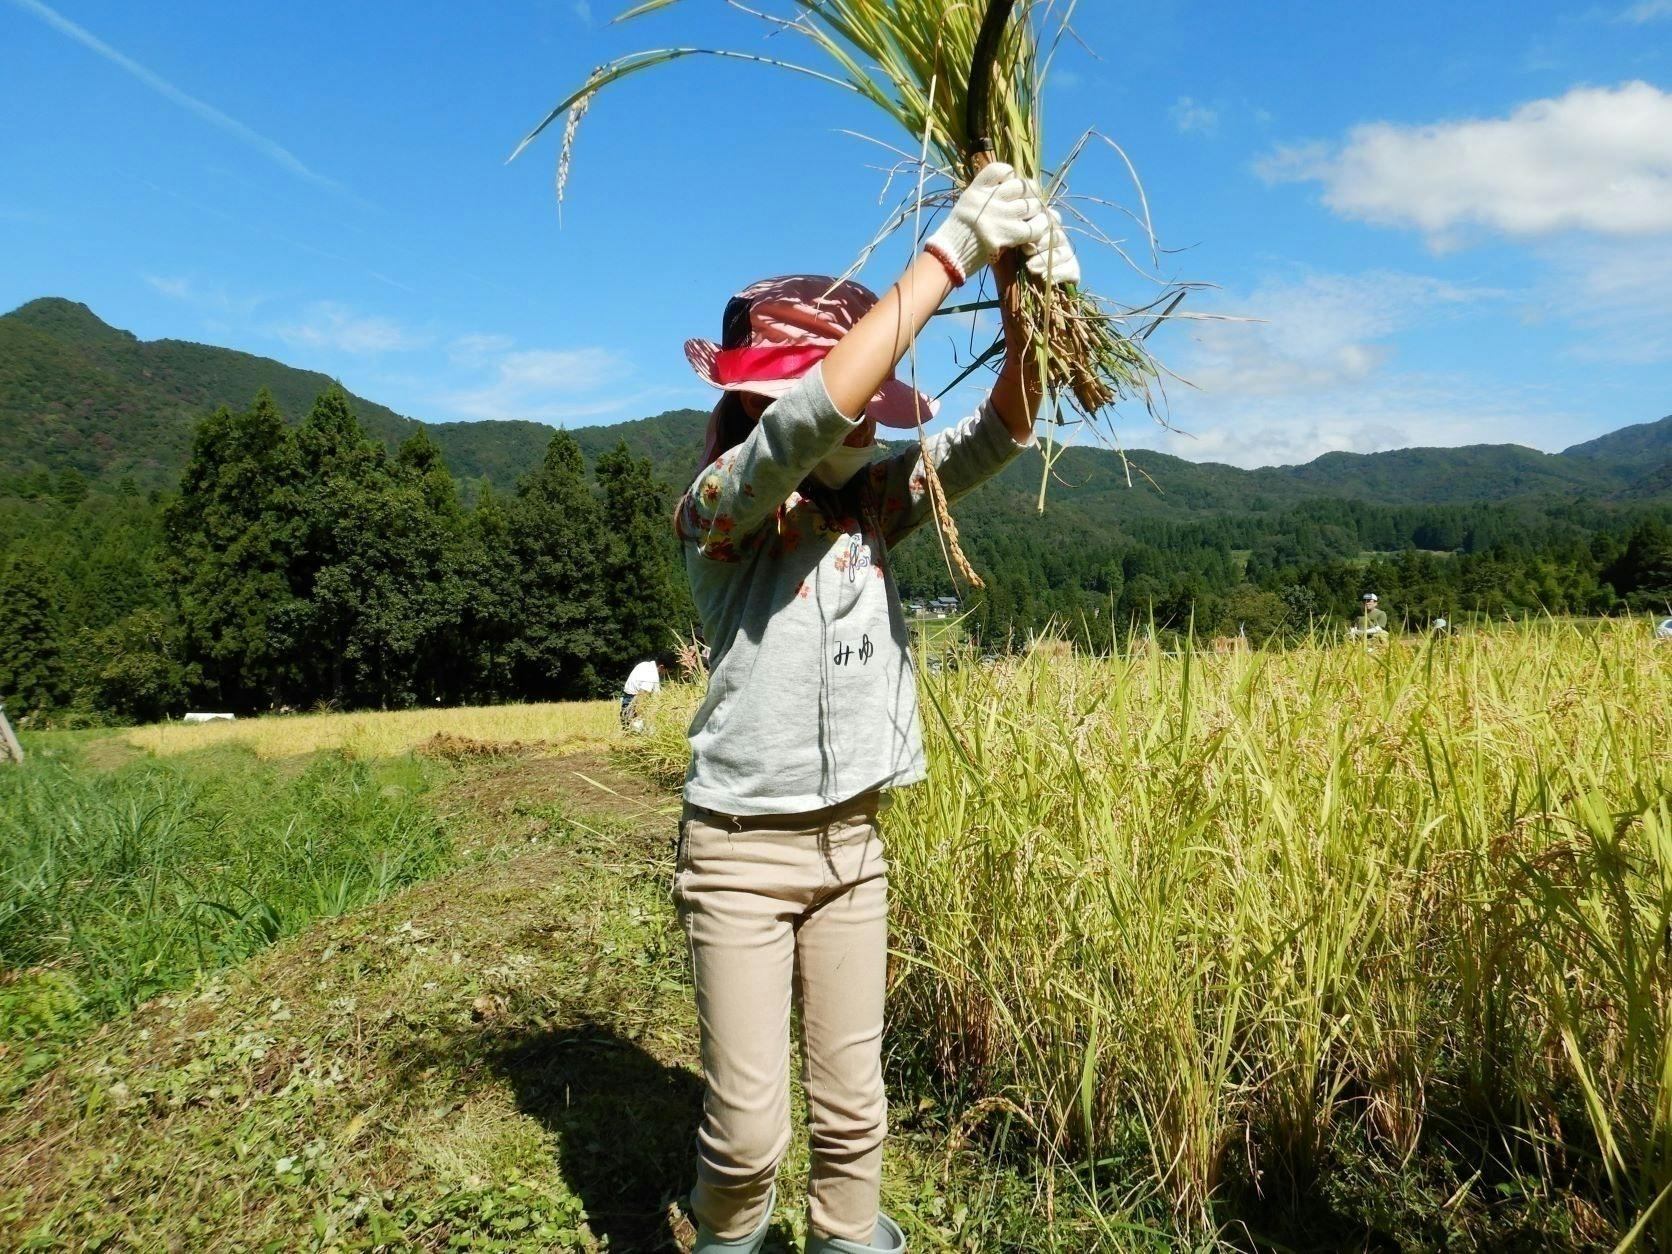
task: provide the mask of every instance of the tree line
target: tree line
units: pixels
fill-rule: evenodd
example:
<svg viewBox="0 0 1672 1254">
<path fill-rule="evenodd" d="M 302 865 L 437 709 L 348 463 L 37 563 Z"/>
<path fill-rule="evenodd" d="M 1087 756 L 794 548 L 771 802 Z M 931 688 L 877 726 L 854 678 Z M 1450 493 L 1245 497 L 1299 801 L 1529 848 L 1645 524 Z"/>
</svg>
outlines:
<svg viewBox="0 0 1672 1254">
<path fill-rule="evenodd" d="M 265 389 L 247 410 L 219 409 L 199 423 L 177 494 L 140 496 L 129 484 L 93 494 L 72 478 L 0 502 L 0 535 L 10 539 L 0 571 L 0 693 L 17 713 L 74 710 L 89 717 L 154 718 L 193 706 L 245 713 L 281 708 L 380 707 L 593 697 L 613 689 L 636 660 L 669 649 L 673 627 L 689 618 L 669 536 L 670 494 L 648 463 L 619 445 L 588 469 L 573 437 L 556 431 L 541 463 L 504 496 L 489 487 L 466 509 L 436 445 L 420 430 L 391 453 L 363 433 L 344 393 L 333 387 L 291 428 Z"/>
<path fill-rule="evenodd" d="M 421 429 L 391 452 L 363 432 L 344 393 L 332 388 L 292 427 L 265 390 L 243 411 L 220 408 L 199 422 L 177 492 L 142 491 L 130 480 L 88 482 L 74 470 L 37 471 L 0 482 L 0 695 L 13 714 L 72 720 L 150 719 L 196 707 L 233 710 L 380 707 L 596 697 L 614 690 L 634 661 L 666 650 L 695 623 L 670 522 L 673 491 L 623 442 L 588 466 L 573 436 L 554 432 L 540 464 L 504 493 L 486 483 L 467 505 L 435 444 Z M 1352 619 L 1364 590 L 1376 590 L 1396 624 L 1480 615 L 1672 613 L 1672 533 L 1665 506 L 1539 500 L 1415 506 L 1332 499 L 1189 520 L 1101 519 L 1068 503 L 1018 514 L 998 492 L 978 492 L 957 507 L 962 541 L 988 586 L 965 603 L 967 632 L 985 649 L 1003 649 L 1053 625 L 1089 649 L 1106 650 L 1134 630 L 1246 636 L 1263 644 Z M 925 529 L 891 556 L 903 596 L 927 599 L 953 590 L 935 535 Z"/>
<path fill-rule="evenodd" d="M 1002 649 L 1052 624 L 1089 649 L 1106 651 L 1134 630 L 1245 636 L 1256 642 L 1296 640 L 1317 627 L 1346 626 L 1358 612 L 1362 593 L 1375 590 L 1394 622 L 1421 629 L 1437 618 L 1455 620 L 1472 616 L 1672 614 L 1672 530 L 1665 507 L 1523 500 L 1419 507 L 1335 499 L 1185 522 L 1128 519 L 1116 528 L 1066 507 L 1023 518 L 983 506 L 975 495 L 958 511 L 961 543 L 988 585 L 966 608 L 968 629 L 987 648 Z M 895 554 L 895 574 L 906 597 L 937 596 L 948 587 L 944 562 L 931 534 Z"/>
</svg>

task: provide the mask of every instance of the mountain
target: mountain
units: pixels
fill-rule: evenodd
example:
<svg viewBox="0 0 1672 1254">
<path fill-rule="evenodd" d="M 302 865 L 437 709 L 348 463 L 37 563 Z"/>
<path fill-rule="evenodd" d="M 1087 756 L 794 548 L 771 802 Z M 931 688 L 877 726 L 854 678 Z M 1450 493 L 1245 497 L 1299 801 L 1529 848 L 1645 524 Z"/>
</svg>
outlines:
<svg viewBox="0 0 1672 1254">
<path fill-rule="evenodd" d="M 218 405 L 243 406 L 265 385 L 293 422 L 332 381 L 325 375 L 240 351 L 170 339 L 145 341 L 107 324 L 82 303 L 43 297 L 0 318 L 0 465 L 13 474 L 74 468 L 89 478 L 130 476 L 143 486 L 168 486 L 185 462 L 195 421 Z M 1281 509 L 1312 498 L 1354 499 L 1392 505 L 1459 504 L 1526 498 L 1616 498 L 1635 502 L 1672 496 L 1672 415 L 1655 422 L 1631 426 L 1552 455 L 1516 445 L 1416 448 L 1371 454 L 1329 453 L 1303 465 L 1248 470 L 1138 449 L 1123 457 L 1106 449 L 1070 448 L 1055 463 L 1049 498 L 1072 517 L 1182 519 Z M 553 432 L 548 425 L 525 421 L 421 423 L 368 399 L 350 395 L 366 431 L 391 447 L 423 424 L 460 480 L 487 479 L 506 488 L 539 460 Z M 684 484 L 700 447 L 706 413 L 689 409 L 572 432 L 590 459 L 624 439 L 672 484 Z M 992 491 L 991 507 L 1008 512 L 1030 509 L 1039 489 L 1040 462 L 1025 458 L 1009 468 Z"/>
<path fill-rule="evenodd" d="M 1672 414 L 1655 422 L 1632 425 L 1564 450 L 1560 457 L 1595 468 L 1622 480 L 1625 485 L 1622 495 L 1638 500 L 1672 491 Z"/>
<path fill-rule="evenodd" d="M 665 480 L 682 488 L 695 471 L 709 415 L 706 410 L 676 409 L 651 417 L 603 426 L 576 428 L 572 433 L 589 460 L 614 447 L 623 438 L 637 455 L 649 457 Z"/>
<path fill-rule="evenodd" d="M 74 468 L 90 479 L 129 476 L 142 486 L 166 486 L 175 480 L 188 455 L 194 424 L 217 405 L 244 406 L 265 385 L 289 419 L 298 421 L 318 394 L 334 384 L 328 376 L 244 352 L 172 339 L 145 341 L 105 323 L 85 305 L 57 298 L 37 299 L 0 318 L 0 464 L 13 473 Z M 457 476 L 509 482 L 540 459 L 552 429 L 536 422 L 511 422 L 427 424 Z M 349 394 L 359 420 L 368 433 L 392 448 L 423 424 L 364 397 Z"/>
<path fill-rule="evenodd" d="M 194 422 L 220 404 L 245 405 L 263 385 L 271 389 L 286 414 L 296 418 L 331 381 L 328 377 L 242 352 L 174 340 L 143 341 L 106 324 L 84 305 L 51 298 L 35 300 L 0 319 L 0 461 L 15 473 L 72 467 L 89 478 L 130 476 L 146 487 L 172 482 L 187 457 Z M 398 442 L 417 424 L 374 402 L 356 397 L 354 402 L 362 424 L 379 439 Z"/>
<path fill-rule="evenodd" d="M 1532 494 L 1574 495 L 1591 492 L 1604 493 L 1623 485 L 1588 463 L 1515 445 L 1474 445 L 1444 448 L 1412 448 L 1371 454 L 1327 453 L 1304 465 L 1279 468 L 1273 472 L 1332 495 L 1381 500 L 1395 499 L 1415 504 L 1437 504 L 1497 500 Z"/>
</svg>

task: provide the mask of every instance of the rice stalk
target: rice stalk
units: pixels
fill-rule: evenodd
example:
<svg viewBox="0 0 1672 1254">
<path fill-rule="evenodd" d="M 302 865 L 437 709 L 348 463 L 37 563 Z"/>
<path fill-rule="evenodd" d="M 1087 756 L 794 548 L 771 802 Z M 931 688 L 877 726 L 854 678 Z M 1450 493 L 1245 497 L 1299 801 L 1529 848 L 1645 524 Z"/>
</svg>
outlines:
<svg viewBox="0 0 1672 1254">
<path fill-rule="evenodd" d="M 1069 655 L 1045 647 L 983 667 L 970 658 L 922 679 L 932 783 L 898 791 L 887 819 L 895 972 L 889 996 L 894 1054 L 914 1060 L 951 1117 L 1005 1103 L 1025 1111 L 1042 1170 L 1096 1172 L 1124 1191 L 1110 1217 L 1170 1223 L 1182 1248 L 1236 1240 L 1239 1222 L 1306 1210 L 1356 1182 L 1386 1182 L 1381 1219 L 1415 1248 L 1488 1248 L 1525 1218 L 1527 1247 L 1608 1248 L 1621 1239 L 1672 1247 L 1672 759 L 1672 670 L 1637 622 L 1493 628 L 1425 646 L 1399 640 L 1374 654 L 1319 639 L 1287 652 Z M 635 747 L 671 779 L 684 776 L 683 708 L 700 694 L 674 687 L 658 698 L 658 734 Z"/>
<path fill-rule="evenodd" d="M 733 7 L 760 19 L 775 32 L 803 37 L 828 63 L 833 73 L 777 58 L 717 49 L 673 47 L 633 53 L 602 66 L 547 113 L 514 150 L 513 158 L 567 110 L 560 179 L 566 185 L 575 128 L 597 91 L 637 72 L 696 54 L 752 61 L 806 75 L 859 94 L 927 151 L 926 167 L 949 177 L 956 191 L 971 171 L 967 164 L 979 139 L 990 139 L 996 156 L 1043 184 L 1052 205 L 1066 206 L 1065 174 L 1089 137 L 1082 137 L 1056 172 L 1044 168 L 1040 99 L 1052 53 L 1069 31 L 1074 4 L 1063 0 L 1021 0 L 998 45 L 984 136 L 971 133 L 966 113 L 971 62 L 986 5 L 975 0 L 791 0 L 787 15 L 749 8 L 734 0 Z M 1094 419 L 1120 400 L 1137 399 L 1159 416 L 1162 372 L 1144 343 L 1151 330 L 1177 310 L 1177 299 L 1130 308 L 1114 305 L 1075 285 L 1049 285 L 1022 271 L 1015 273 L 1012 310 L 1040 351 L 1033 365 L 1053 397 L 1066 398 L 1083 419 Z M 648 0 L 616 18 L 625 22 L 672 6 L 677 0 Z M 1141 185 L 1137 185 L 1143 212 L 1138 218 L 1154 247 Z M 1112 435 L 1112 420 L 1104 417 L 1098 428 Z M 1117 145 L 1111 145 L 1129 170 L 1131 165 Z M 1168 286 L 1168 296 L 1181 296 L 1184 289 Z M 1083 214 L 1064 212 L 1071 224 Z"/>
</svg>

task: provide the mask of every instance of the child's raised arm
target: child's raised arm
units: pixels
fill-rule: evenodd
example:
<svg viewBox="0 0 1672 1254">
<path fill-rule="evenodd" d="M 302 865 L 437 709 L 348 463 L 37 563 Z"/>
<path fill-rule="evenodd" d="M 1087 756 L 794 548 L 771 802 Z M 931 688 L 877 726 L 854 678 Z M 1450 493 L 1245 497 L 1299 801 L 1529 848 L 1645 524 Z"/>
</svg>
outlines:
<svg viewBox="0 0 1672 1254">
<path fill-rule="evenodd" d="M 1005 163 L 993 162 L 979 172 L 903 275 L 833 348 L 823 363 L 824 383 L 832 402 L 843 414 L 857 414 L 892 373 L 906 351 L 950 291 L 1003 250 L 1038 243 L 1054 225 L 1036 191 Z"/>
</svg>

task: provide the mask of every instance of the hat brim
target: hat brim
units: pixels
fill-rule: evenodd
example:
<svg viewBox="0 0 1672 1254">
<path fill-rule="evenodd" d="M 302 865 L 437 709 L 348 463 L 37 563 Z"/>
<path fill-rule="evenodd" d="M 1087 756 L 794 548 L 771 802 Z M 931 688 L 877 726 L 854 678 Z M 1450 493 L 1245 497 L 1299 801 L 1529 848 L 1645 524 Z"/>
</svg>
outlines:
<svg viewBox="0 0 1672 1254">
<path fill-rule="evenodd" d="M 879 425 L 897 429 L 912 429 L 920 422 L 928 423 L 938 411 L 939 402 L 924 395 L 903 381 L 892 377 L 886 380 L 865 406 L 864 413 Z M 721 347 L 716 342 L 700 339 L 685 341 L 684 350 L 688 361 L 698 376 L 711 386 L 723 391 L 751 393 L 775 399 L 787 394 L 800 382 L 799 378 L 744 380 L 721 383 L 715 377 L 715 358 Z"/>
</svg>

